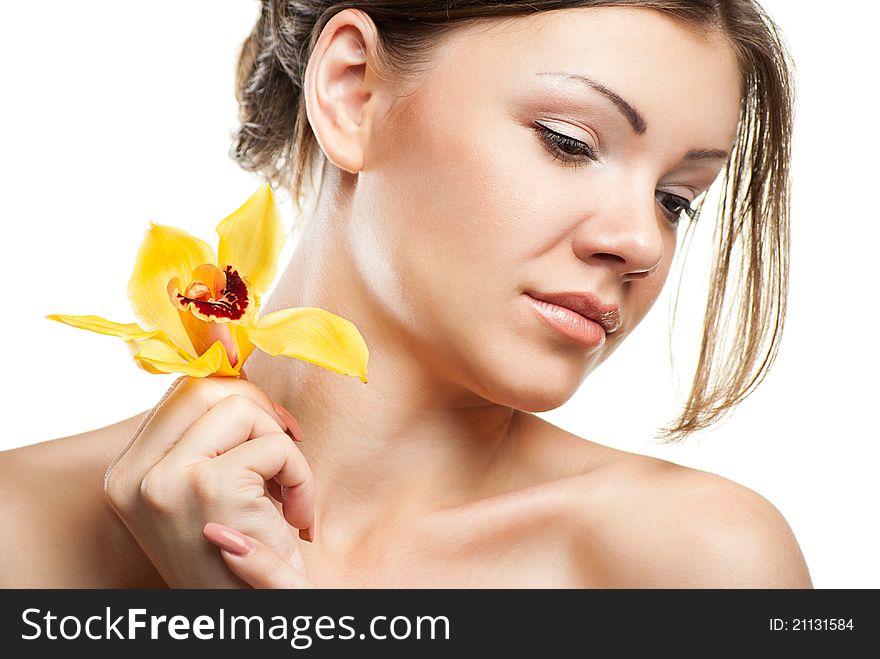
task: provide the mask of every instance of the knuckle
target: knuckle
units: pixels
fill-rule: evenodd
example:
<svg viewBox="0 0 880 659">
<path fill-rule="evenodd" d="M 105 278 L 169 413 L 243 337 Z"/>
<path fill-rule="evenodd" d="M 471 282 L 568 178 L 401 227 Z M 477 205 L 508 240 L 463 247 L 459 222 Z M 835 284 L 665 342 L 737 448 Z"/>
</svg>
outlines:
<svg viewBox="0 0 880 659">
<path fill-rule="evenodd" d="M 191 398 L 207 409 L 210 405 L 221 397 L 220 390 L 222 386 L 208 377 L 200 377 L 184 376 L 183 380 L 176 390 L 182 397 Z"/>
<path fill-rule="evenodd" d="M 205 464 L 193 469 L 190 479 L 190 487 L 193 494 L 199 499 L 205 501 L 210 501 L 217 500 L 222 494 L 222 484 L 223 480 L 215 473 L 216 470 L 210 468 Z"/>
<path fill-rule="evenodd" d="M 168 509 L 174 496 L 169 486 L 168 479 L 160 469 L 155 467 L 144 475 L 140 483 L 139 490 L 139 495 L 142 502 L 152 510 L 157 511 L 163 511 Z"/>
<path fill-rule="evenodd" d="M 247 392 L 248 395 L 262 393 L 262 390 L 252 382 L 242 379 L 232 379 L 226 378 L 230 386 L 236 389 L 234 390 Z"/>
<path fill-rule="evenodd" d="M 287 440 L 286 449 L 293 463 L 297 465 L 301 468 L 308 478 L 312 478 L 312 471 L 311 466 L 305 456 L 299 448 L 286 434 L 282 436 Z"/>
<path fill-rule="evenodd" d="M 245 414 L 251 411 L 254 404 L 249 398 L 239 393 L 231 393 L 224 400 L 224 406 L 228 408 L 230 413 L 239 414 Z"/>
<path fill-rule="evenodd" d="M 271 409 L 271 399 L 260 387 L 253 383 L 248 381 L 239 379 L 230 381 L 229 386 L 234 389 L 236 395 L 242 396 L 256 406 L 265 406 Z"/>
<path fill-rule="evenodd" d="M 272 451 L 282 454 L 294 454 L 299 453 L 298 449 L 293 445 L 293 442 L 287 434 L 282 432 L 273 432 L 264 436 L 264 441 L 268 443 Z"/>
<path fill-rule="evenodd" d="M 282 432 L 275 432 L 264 436 L 264 441 L 270 443 L 271 450 L 287 456 L 289 463 L 303 473 L 305 478 L 311 478 L 312 474 L 311 468 L 306 458 L 290 437 L 290 436 Z"/>
</svg>

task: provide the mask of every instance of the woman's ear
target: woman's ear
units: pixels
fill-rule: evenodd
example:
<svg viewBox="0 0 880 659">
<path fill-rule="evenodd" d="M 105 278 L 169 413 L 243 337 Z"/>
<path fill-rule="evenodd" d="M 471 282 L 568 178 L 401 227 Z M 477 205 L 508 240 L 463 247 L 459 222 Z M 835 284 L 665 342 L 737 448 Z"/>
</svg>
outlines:
<svg viewBox="0 0 880 659">
<path fill-rule="evenodd" d="M 333 16 L 324 27 L 310 57 L 305 74 L 303 92 L 305 99 L 307 116 L 319 145 L 330 161 L 340 169 L 353 173 L 359 172 L 362 168 L 372 122 L 385 112 L 385 103 L 375 87 L 374 60 L 378 35 L 375 25 L 366 13 L 354 9 L 346 9 Z"/>
</svg>

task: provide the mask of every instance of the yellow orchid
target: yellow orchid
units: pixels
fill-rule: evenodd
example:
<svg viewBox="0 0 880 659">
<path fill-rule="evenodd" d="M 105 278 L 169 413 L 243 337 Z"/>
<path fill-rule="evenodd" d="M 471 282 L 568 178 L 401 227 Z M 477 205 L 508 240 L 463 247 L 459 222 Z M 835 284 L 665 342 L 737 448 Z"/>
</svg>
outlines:
<svg viewBox="0 0 880 659">
<path fill-rule="evenodd" d="M 266 184 L 215 228 L 219 235 L 218 258 L 209 244 L 177 228 L 152 223 L 140 247 L 128 288 L 129 300 L 143 327 L 135 323 L 120 324 L 95 316 L 47 315 L 50 320 L 124 339 L 139 367 L 152 373 L 180 373 L 196 377 L 241 375 L 241 368 L 255 347 L 270 355 L 283 355 L 303 360 L 345 375 L 354 375 L 366 383 L 368 348 L 354 323 L 316 307 L 281 309 L 258 319 L 261 298 L 275 278 L 278 258 L 286 237 L 270 185 Z"/>
</svg>

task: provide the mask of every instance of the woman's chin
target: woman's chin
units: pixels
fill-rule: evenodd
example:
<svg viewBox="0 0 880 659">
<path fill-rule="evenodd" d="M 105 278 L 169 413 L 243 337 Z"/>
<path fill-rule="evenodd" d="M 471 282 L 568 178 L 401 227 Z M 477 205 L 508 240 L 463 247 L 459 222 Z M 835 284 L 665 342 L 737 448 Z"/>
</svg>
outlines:
<svg viewBox="0 0 880 659">
<path fill-rule="evenodd" d="M 551 399 L 549 399 L 545 396 L 543 400 L 538 401 L 533 399 L 528 400 L 526 405 L 514 406 L 519 410 L 532 413 L 545 412 L 559 408 L 570 399 L 574 392 L 571 392 L 570 394 Z"/>
<path fill-rule="evenodd" d="M 577 390 L 582 379 L 578 381 L 569 381 L 563 378 L 559 378 L 552 382 L 545 378 L 529 375 L 522 378 L 530 378 L 526 387 L 522 380 L 512 385 L 507 390 L 497 397 L 495 401 L 512 408 L 531 413 L 550 411 L 561 406 L 571 398 Z"/>
</svg>

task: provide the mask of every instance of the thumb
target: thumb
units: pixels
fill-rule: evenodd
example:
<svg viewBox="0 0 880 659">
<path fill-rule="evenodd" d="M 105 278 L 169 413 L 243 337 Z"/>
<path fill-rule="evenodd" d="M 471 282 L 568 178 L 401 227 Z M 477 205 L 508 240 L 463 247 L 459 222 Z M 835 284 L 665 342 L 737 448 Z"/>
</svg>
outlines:
<svg viewBox="0 0 880 659">
<path fill-rule="evenodd" d="M 221 556 L 231 571 L 254 589 L 307 589 L 315 587 L 304 575 L 274 550 L 261 542 L 229 527 L 217 523 L 209 522 L 203 527 L 203 536 L 221 549 Z M 301 556 L 298 562 L 302 566 Z"/>
</svg>

